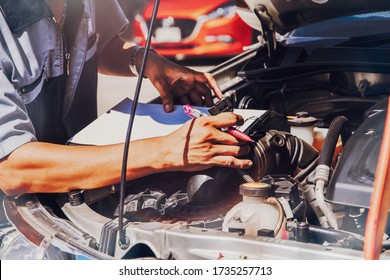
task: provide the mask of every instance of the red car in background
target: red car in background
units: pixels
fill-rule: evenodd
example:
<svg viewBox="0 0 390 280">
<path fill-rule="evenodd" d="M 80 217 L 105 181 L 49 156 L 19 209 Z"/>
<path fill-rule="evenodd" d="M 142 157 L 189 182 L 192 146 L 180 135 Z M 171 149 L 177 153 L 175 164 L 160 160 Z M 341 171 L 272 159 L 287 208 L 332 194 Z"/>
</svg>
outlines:
<svg viewBox="0 0 390 280">
<path fill-rule="evenodd" d="M 161 0 L 155 25 L 152 41 L 152 47 L 161 55 L 181 60 L 188 57 L 205 56 L 233 56 L 243 52 L 243 47 L 252 44 L 256 35 L 255 31 L 245 23 L 239 17 L 236 13 L 236 7 L 234 1 L 226 0 L 199 0 L 193 1 Z M 140 45 L 145 44 L 147 35 L 149 30 L 154 1 L 150 1 L 146 6 L 141 15 L 136 16 L 134 22 L 134 36 L 133 40 Z"/>
</svg>

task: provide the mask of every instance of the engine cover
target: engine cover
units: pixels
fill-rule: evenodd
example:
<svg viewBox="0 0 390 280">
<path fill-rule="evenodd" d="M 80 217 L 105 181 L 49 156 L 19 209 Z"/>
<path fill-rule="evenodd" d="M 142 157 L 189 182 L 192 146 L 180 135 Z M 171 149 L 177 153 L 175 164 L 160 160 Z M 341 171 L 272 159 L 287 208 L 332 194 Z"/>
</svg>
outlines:
<svg viewBox="0 0 390 280">
<path fill-rule="evenodd" d="M 385 99 L 366 112 L 366 119 L 362 124 L 354 133 L 345 146 L 329 185 L 326 198 L 329 202 L 351 206 L 369 208 L 370 201 L 379 153 L 382 141 L 383 131 L 386 114 L 387 99 Z"/>
</svg>

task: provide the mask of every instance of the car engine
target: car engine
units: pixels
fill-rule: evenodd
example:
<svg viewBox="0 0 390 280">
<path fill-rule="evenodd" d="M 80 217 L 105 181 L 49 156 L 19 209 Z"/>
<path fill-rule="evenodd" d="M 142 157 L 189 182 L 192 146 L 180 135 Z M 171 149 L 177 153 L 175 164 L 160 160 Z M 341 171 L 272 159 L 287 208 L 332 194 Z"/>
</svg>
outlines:
<svg viewBox="0 0 390 280">
<path fill-rule="evenodd" d="M 119 186 L 109 186 L 101 189 L 86 191 L 74 191 L 69 194 L 24 196 L 14 199 L 8 198 L 5 203 L 8 215 L 16 208 L 30 225 L 46 225 L 36 232 L 59 230 L 48 245 L 63 248 L 62 241 L 52 242 L 64 233 L 67 247 L 72 239 L 75 244 L 72 249 L 62 249 L 69 255 L 80 254 L 95 258 L 134 258 L 153 257 L 165 259 L 216 259 L 221 251 L 224 258 L 293 258 L 314 259 L 361 258 L 364 239 L 365 226 L 383 131 L 387 100 L 384 82 L 387 74 L 374 74 L 335 72 L 313 74 L 304 69 L 299 79 L 282 78 L 277 74 L 279 81 L 263 85 L 263 81 L 251 70 L 239 71 L 237 77 L 251 76 L 238 79 L 237 85 L 230 85 L 226 92 L 236 107 L 262 109 L 266 110 L 261 120 L 247 132 L 255 141 L 250 156 L 255 164 L 250 170 L 239 170 L 217 167 L 201 172 L 174 172 L 151 175 L 128 183 L 124 205 L 125 226 L 129 242 L 125 247 L 118 245 L 118 218 Z M 388 257 L 390 226 L 388 222 L 383 243 L 383 258 Z M 370 85 L 362 97 L 358 90 L 362 80 L 356 81 L 359 77 Z M 342 78 L 345 87 L 332 84 Z M 47 239 L 42 237 L 38 244 Z M 35 219 L 40 222 L 30 222 Z"/>
<path fill-rule="evenodd" d="M 362 259 L 365 228 L 382 139 L 390 86 L 390 41 L 367 36 L 354 40 L 342 40 L 335 45 L 323 41 L 311 44 L 309 49 L 298 43 L 287 45 L 276 40 L 265 30 L 265 41 L 261 41 L 249 50 L 217 66 L 211 71 L 226 97 L 230 99 L 233 109 L 256 109 L 265 111 L 261 119 L 246 132 L 255 141 L 250 156 L 255 164 L 250 170 L 216 167 L 200 172 L 177 172 L 154 174 L 128 183 L 124 202 L 126 245 L 118 242 L 118 219 L 119 189 L 116 185 L 88 191 L 74 191 L 67 194 L 47 194 L 27 195 L 5 199 L 6 214 L 24 237 L 40 248 L 38 253 L 50 258 L 53 247 L 64 252 L 63 258 L 73 258 L 80 255 L 102 259 L 112 258 L 213 259 Z M 381 259 L 390 259 L 390 224 L 388 220 L 383 238 Z M 10 233 L 6 237 L 9 243 L 16 243 L 18 238 Z M 8 254 L 18 254 L 11 250 Z"/>
</svg>

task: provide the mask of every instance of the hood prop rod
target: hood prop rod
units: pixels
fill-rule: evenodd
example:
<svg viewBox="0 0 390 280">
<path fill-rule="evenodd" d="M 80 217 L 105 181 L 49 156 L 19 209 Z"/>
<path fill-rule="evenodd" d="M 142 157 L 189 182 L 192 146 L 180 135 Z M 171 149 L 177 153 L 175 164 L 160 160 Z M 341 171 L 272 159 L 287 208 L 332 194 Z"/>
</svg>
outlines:
<svg viewBox="0 0 390 280">
<path fill-rule="evenodd" d="M 123 154 L 121 175 L 120 188 L 119 209 L 118 218 L 119 238 L 118 245 L 122 250 L 126 250 L 130 245 L 130 241 L 126 234 L 125 224 L 124 219 L 124 211 L 125 189 L 126 183 L 127 165 L 129 154 L 131 135 L 133 125 L 135 117 L 143 79 L 145 70 L 153 32 L 154 25 L 160 1 L 161 0 L 154 0 L 153 10 L 151 19 L 149 32 L 147 36 L 146 44 L 140 71 L 135 91 L 132 105 L 128 122 L 126 137 L 124 143 L 124 149 Z"/>
</svg>

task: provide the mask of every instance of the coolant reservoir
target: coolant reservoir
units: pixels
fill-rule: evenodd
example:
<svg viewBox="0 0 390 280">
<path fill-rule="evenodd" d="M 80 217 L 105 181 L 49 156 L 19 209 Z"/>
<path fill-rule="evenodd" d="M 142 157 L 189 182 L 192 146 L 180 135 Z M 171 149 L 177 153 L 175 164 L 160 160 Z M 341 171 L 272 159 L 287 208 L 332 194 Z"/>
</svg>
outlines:
<svg viewBox="0 0 390 280">
<path fill-rule="evenodd" d="M 291 134 L 300 138 L 310 145 L 313 145 L 314 139 L 314 126 L 317 120 L 316 118 L 312 117 L 311 118 L 307 112 L 297 112 L 295 116 L 288 119 L 288 123 L 290 126 L 290 130 Z"/>
<path fill-rule="evenodd" d="M 271 190 L 271 186 L 268 184 L 260 182 L 255 182 L 253 183 L 245 183 L 240 186 L 240 194 L 243 195 L 243 201 L 234 206 L 226 215 L 222 226 L 224 231 L 229 232 L 238 232 L 241 234 L 253 236 L 268 236 L 272 237 L 277 235 L 280 230 L 282 222 L 284 217 L 282 208 L 275 197 L 269 197 Z"/>
</svg>

